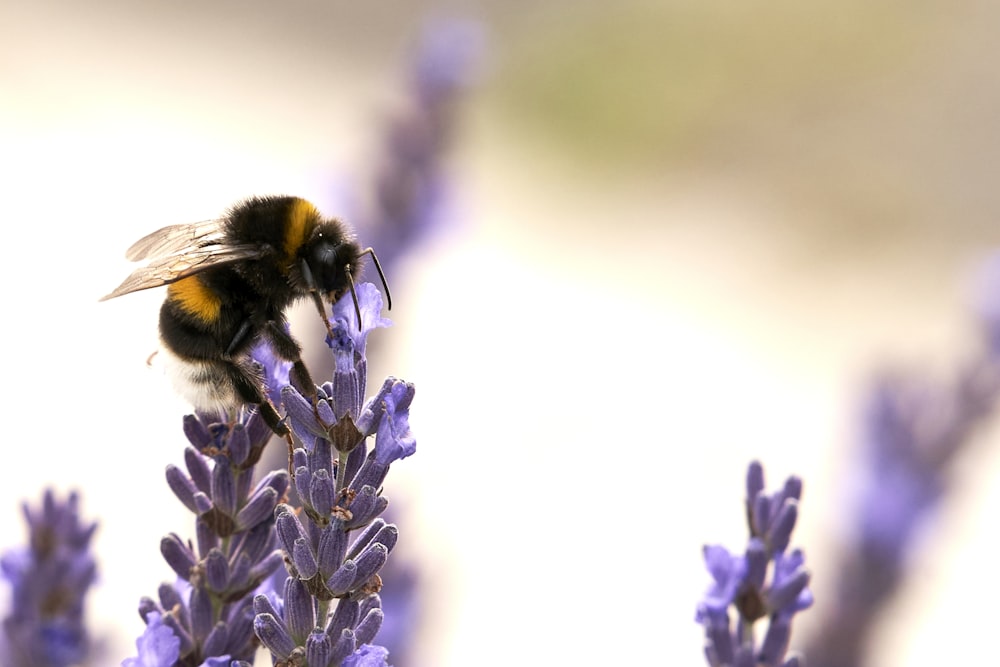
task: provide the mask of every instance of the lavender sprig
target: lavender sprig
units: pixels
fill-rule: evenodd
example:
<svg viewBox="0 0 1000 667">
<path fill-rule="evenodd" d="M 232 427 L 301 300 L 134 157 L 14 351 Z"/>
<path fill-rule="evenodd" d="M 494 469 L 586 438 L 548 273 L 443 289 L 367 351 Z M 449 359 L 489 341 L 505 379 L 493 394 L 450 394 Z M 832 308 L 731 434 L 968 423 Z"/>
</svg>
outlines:
<svg viewBox="0 0 1000 667">
<path fill-rule="evenodd" d="M 166 481 L 181 503 L 196 515 L 195 544 L 172 533 L 161 540 L 161 554 L 179 578 L 177 583 L 160 585 L 157 600 L 144 596 L 138 609 L 148 628 L 137 641 L 138 657 L 125 660 L 122 667 L 166 667 L 227 666 L 234 660 L 252 661 L 257 645 L 253 630 L 252 594 L 283 562 L 274 531 L 274 509 L 285 496 L 290 482 L 286 470 L 272 471 L 253 484 L 255 466 L 272 433 L 257 411 L 248 411 L 231 424 L 209 414 L 188 415 L 184 420 L 184 431 L 191 445 L 184 450 L 185 471 L 173 465 L 167 466 Z M 278 390 L 274 385 L 287 380 L 287 367 L 257 349 L 257 359 L 268 364 L 262 368 L 271 395 Z"/>
<path fill-rule="evenodd" d="M 849 486 L 853 494 L 841 563 L 834 575 L 833 598 L 807 650 L 815 667 L 858 667 L 865 664 L 875 621 L 905 581 L 908 571 L 908 559 L 921 528 L 946 498 L 951 463 L 970 446 L 976 429 L 994 413 L 1000 394 L 1000 301 L 996 298 L 1000 284 L 1000 255 L 985 264 L 976 305 L 980 322 L 982 339 L 980 353 L 957 374 L 957 380 L 949 385 L 935 384 L 929 380 L 884 373 L 875 379 L 865 400 L 859 458 Z"/>
<path fill-rule="evenodd" d="M 810 575 L 804 568 L 804 555 L 798 548 L 788 552 L 790 537 L 796 521 L 802 485 L 798 478 L 790 477 L 781 490 L 769 495 L 764 493 L 764 472 L 759 462 L 752 462 L 748 468 L 746 507 L 750 538 L 743 554 L 730 553 L 724 546 L 704 546 L 704 558 L 714 583 L 697 607 L 696 620 L 704 626 L 706 634 L 705 651 L 708 663 L 713 667 L 731 666 L 740 667 L 798 667 L 798 656 L 786 657 L 794 615 L 812 605 L 813 598 L 808 586 Z M 769 622 L 761 642 L 757 641 L 755 624 L 765 619 Z M 737 613 L 735 626 L 731 625 L 730 608 Z"/>
<path fill-rule="evenodd" d="M 840 565 L 835 575 L 834 598 L 826 608 L 821 631 L 815 634 L 808 649 L 814 665 L 821 667 L 856 667 L 864 664 L 875 620 L 905 580 L 909 556 L 919 529 L 945 498 L 950 463 L 966 448 L 976 427 L 990 414 L 1000 392 L 996 361 L 972 366 L 953 387 L 938 387 L 897 376 L 884 375 L 875 382 L 867 399 L 860 463 L 854 475 L 852 518 Z"/>
<path fill-rule="evenodd" d="M 84 609 L 85 596 L 96 577 L 96 565 L 90 550 L 90 541 L 97 527 L 96 523 L 85 524 L 80 519 L 78 494 L 72 492 L 64 502 L 58 500 L 50 489 L 45 491 L 40 509 L 34 510 L 25 502 L 22 507 L 29 531 L 29 543 L 27 547 L 11 549 L 0 558 L 0 573 L 11 585 L 11 613 L 3 621 L 2 659 L 4 667 L 67 667 L 85 662 L 90 652 L 92 642 L 85 626 Z"/>
<path fill-rule="evenodd" d="M 379 490 L 392 463 L 415 452 L 415 442 L 408 425 L 409 406 L 414 396 L 414 385 L 389 377 L 373 397 L 362 404 L 367 378 L 365 352 L 367 337 L 372 330 L 390 323 L 380 317 L 382 299 L 375 286 L 367 283 L 357 289 L 361 312 L 360 327 L 351 300 L 342 298 L 333 308 L 332 336 L 327 339 L 336 361 L 333 379 L 317 389 L 318 401 L 314 406 L 290 385 L 282 391 L 292 429 L 305 445 L 294 450 L 295 488 L 302 505 L 300 513 L 285 503 L 275 508 L 276 530 L 289 574 L 280 601 L 259 594 L 254 600 L 256 634 L 277 664 L 322 667 L 387 664 L 385 650 L 371 646 L 382 623 L 380 571 L 398 538 L 398 529 L 378 517 L 389 503 Z M 374 446 L 366 443 L 374 435 Z"/>
<path fill-rule="evenodd" d="M 482 26 L 474 21 L 456 20 L 429 21 L 426 25 L 416 48 L 407 82 L 409 94 L 406 107 L 391 118 L 384 129 L 383 142 L 374 176 L 372 205 L 370 209 L 353 217 L 364 232 L 365 240 L 376 248 L 384 266 L 391 265 L 422 236 L 426 235 L 441 218 L 440 211 L 445 189 L 442 163 L 448 143 L 455 129 L 455 110 L 461 94 L 472 83 L 484 38 Z"/>
</svg>

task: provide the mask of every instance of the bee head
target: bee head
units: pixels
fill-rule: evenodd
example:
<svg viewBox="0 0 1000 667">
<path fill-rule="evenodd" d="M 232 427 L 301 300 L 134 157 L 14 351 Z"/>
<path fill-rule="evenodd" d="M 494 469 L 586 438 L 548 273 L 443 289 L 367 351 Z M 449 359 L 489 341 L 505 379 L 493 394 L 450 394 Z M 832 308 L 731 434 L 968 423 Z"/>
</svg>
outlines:
<svg viewBox="0 0 1000 667">
<path fill-rule="evenodd" d="M 337 300 L 350 289 L 353 279 L 359 275 L 359 249 L 354 242 L 336 242 L 333 238 L 319 237 L 309 248 L 303 261 L 307 286 L 319 292 L 331 303 Z"/>
<path fill-rule="evenodd" d="M 391 308 L 391 299 L 382 269 L 373 250 L 369 247 L 363 250 L 352 240 L 347 240 L 341 235 L 325 235 L 320 231 L 310 242 L 301 255 L 300 269 L 302 281 L 313 299 L 319 313 L 329 329 L 329 322 L 325 314 L 321 296 L 325 296 L 328 302 L 333 303 L 349 291 L 351 293 L 357 315 L 358 326 L 361 327 L 361 314 L 357 296 L 354 287 L 354 280 L 360 273 L 360 258 L 366 254 L 370 255 L 381 279 L 385 290 L 388 308 Z"/>
</svg>

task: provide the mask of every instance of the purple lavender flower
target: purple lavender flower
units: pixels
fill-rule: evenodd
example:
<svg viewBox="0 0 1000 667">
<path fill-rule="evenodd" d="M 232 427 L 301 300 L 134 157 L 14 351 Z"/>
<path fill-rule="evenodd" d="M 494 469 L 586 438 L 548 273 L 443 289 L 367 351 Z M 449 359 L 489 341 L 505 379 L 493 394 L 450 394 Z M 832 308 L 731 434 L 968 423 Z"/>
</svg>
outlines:
<svg viewBox="0 0 1000 667">
<path fill-rule="evenodd" d="M 363 645 L 358 651 L 347 658 L 342 662 L 342 667 L 388 667 L 388 651 L 384 648 L 379 646 Z"/>
<path fill-rule="evenodd" d="M 392 462 L 414 453 L 416 444 L 408 425 L 409 407 L 415 393 L 412 384 L 389 378 L 372 398 L 362 404 L 367 364 L 364 353 L 369 332 L 389 322 L 380 317 L 382 298 L 373 284 L 362 284 L 357 290 L 362 320 L 359 327 L 352 300 L 346 296 L 333 306 L 331 350 L 336 359 L 333 379 L 317 389 L 318 400 L 314 406 L 293 387 L 286 387 L 282 393 L 292 428 L 304 444 L 294 451 L 294 485 L 302 507 L 301 513 L 282 503 L 275 509 L 275 528 L 289 574 L 280 601 L 259 594 L 254 600 L 254 630 L 261 643 L 271 651 L 273 661 L 322 667 L 385 664 L 385 652 L 370 646 L 382 624 L 380 572 L 398 538 L 398 529 L 380 518 L 388 502 L 379 490 Z M 366 439 L 374 434 L 375 442 L 370 448 Z"/>
<path fill-rule="evenodd" d="M 276 356 L 267 341 L 261 340 L 252 349 L 250 354 L 260 367 L 269 400 L 276 406 L 281 403 L 281 391 L 283 387 L 289 384 L 289 376 L 292 363 Z M 286 322 L 285 327 L 287 332 L 288 326 Z"/>
<path fill-rule="evenodd" d="M 295 527 L 290 506 L 277 504 L 288 483 L 287 475 L 272 473 L 250 490 L 252 471 L 272 434 L 256 413 L 241 415 L 235 424 L 220 420 L 218 415 L 198 414 L 185 418 L 184 430 L 192 446 L 185 453 L 186 472 L 172 466 L 167 471 L 168 484 L 180 501 L 197 516 L 195 545 L 175 535 L 165 537 L 160 550 L 179 578 L 178 585 L 161 587 L 158 602 L 145 597 L 139 608 L 149 632 L 162 639 L 163 628 L 170 628 L 178 642 L 176 664 L 191 665 L 223 655 L 238 664 L 253 660 L 245 636 L 246 597 L 276 564 L 271 540 L 281 536 L 296 586 L 285 587 L 284 597 L 259 595 L 253 604 L 262 606 L 253 622 L 258 637 L 277 656 L 285 647 L 284 623 L 311 604 L 318 624 L 333 597 L 340 599 L 326 626 L 328 641 L 309 635 L 299 645 L 312 664 L 338 664 L 342 655 L 355 667 L 385 663 L 384 652 L 368 645 L 381 623 L 378 574 L 396 540 L 397 528 L 378 517 L 388 503 L 379 492 L 391 463 L 416 451 L 407 416 L 414 386 L 390 377 L 366 403 L 366 341 L 371 329 L 390 324 L 381 318 L 382 301 L 372 285 L 361 285 L 357 293 L 362 310 L 360 327 L 350 299 L 335 305 L 330 345 L 335 366 L 332 380 L 319 388 L 315 406 L 288 385 L 288 364 L 278 361 L 265 347 L 252 353 L 263 369 L 270 402 L 283 405 L 301 445 L 294 456 L 295 484 L 307 522 Z M 385 152 L 377 171 L 373 211 L 352 217 L 387 264 L 391 262 L 438 218 L 442 189 L 440 158 L 454 122 L 453 111 L 458 94 L 469 82 L 482 37 L 478 26 L 466 21 L 430 23 L 417 50 L 410 82 L 412 103 L 387 127 Z M 303 606 L 298 586 L 306 584 L 312 601 Z M 215 632 L 220 623 L 227 628 L 221 639 Z M 347 538 L 351 531 L 361 531 L 350 545 Z M 277 534 L 266 526 L 277 523 Z M 374 446 L 364 444 L 373 435 Z"/>
<path fill-rule="evenodd" d="M 697 608 L 696 619 L 706 630 L 705 654 L 711 667 L 734 666 L 792 667 L 798 665 L 798 657 L 786 657 L 792 620 L 794 614 L 811 606 L 813 599 L 808 587 L 810 575 L 804 568 L 804 556 L 800 550 L 786 551 L 797 516 L 797 506 L 802 487 L 799 478 L 789 478 L 781 490 L 769 495 L 764 494 L 764 475 L 762 466 L 754 461 L 748 469 L 746 506 L 750 537 L 744 553 L 731 553 L 724 547 L 716 545 L 704 547 L 704 559 L 714 581 Z M 757 642 L 754 632 L 756 623 L 767 618 L 767 628 L 761 641 Z M 730 610 L 736 613 L 735 627 L 731 624 Z"/>
<path fill-rule="evenodd" d="M 96 578 L 96 565 L 89 549 L 91 539 L 97 527 L 96 523 L 85 524 L 80 521 L 77 493 L 71 493 L 65 502 L 58 501 L 51 490 L 46 489 L 40 509 L 36 511 L 25 503 L 22 507 L 29 531 L 29 546 L 6 552 L 0 559 L 0 572 L 11 585 L 11 613 L 3 622 L 4 639 L 2 653 L 4 667 L 66 667 L 84 662 L 92 646 L 84 622 L 84 600 L 89 588 Z"/>
<path fill-rule="evenodd" d="M 146 619 L 146 628 L 140 637 L 136 639 L 137 657 L 125 659 L 122 663 L 122 667 L 172 667 L 180 656 L 180 639 L 169 626 L 165 625 L 159 612 L 150 612 Z"/>
<path fill-rule="evenodd" d="M 178 583 L 161 585 L 156 600 L 146 597 L 140 601 L 139 611 L 148 628 L 137 643 L 139 657 L 126 660 L 125 665 L 168 665 L 182 667 L 229 665 L 232 660 L 252 661 L 257 646 L 253 631 L 253 594 L 283 561 L 274 530 L 274 510 L 285 496 L 290 482 L 285 470 L 270 471 L 254 484 L 255 466 L 272 433 L 256 411 L 247 411 L 233 423 L 219 422 L 213 414 L 188 415 L 184 420 L 184 431 L 191 445 L 184 451 L 185 471 L 174 465 L 167 466 L 167 483 L 179 501 L 196 516 L 195 543 L 170 533 L 161 542 L 161 554 L 177 575 Z M 265 378 L 287 378 L 287 369 L 264 354 L 257 359 L 268 364 L 263 370 Z"/>
</svg>

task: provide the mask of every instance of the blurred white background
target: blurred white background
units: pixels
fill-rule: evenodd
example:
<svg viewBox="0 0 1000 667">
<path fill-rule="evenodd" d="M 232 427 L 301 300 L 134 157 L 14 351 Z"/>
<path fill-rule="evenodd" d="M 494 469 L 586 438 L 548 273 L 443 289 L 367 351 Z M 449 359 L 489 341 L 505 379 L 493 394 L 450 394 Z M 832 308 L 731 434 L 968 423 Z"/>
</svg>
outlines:
<svg viewBox="0 0 1000 667">
<path fill-rule="evenodd" d="M 391 372 L 417 384 L 412 420 L 419 454 L 395 466 L 385 490 L 398 509 L 406 558 L 418 559 L 428 600 L 418 642 L 420 666 L 643 663 L 704 664 L 693 608 L 708 582 L 699 551 L 705 541 L 741 547 L 743 474 L 750 458 L 763 460 L 773 487 L 794 472 L 806 480 L 797 543 L 806 549 L 818 602 L 797 624 L 794 645 L 803 645 L 826 594 L 862 393 L 872 370 L 891 362 L 946 376 L 975 344 L 966 295 L 969 269 L 997 240 L 1000 79 L 994 32 L 1000 9 L 989 3 L 749 2 L 427 2 L 363 8 L 350 3 L 234 1 L 146 3 L 7 0 L 0 9 L 0 181 L 2 185 L 7 423 L 0 492 L 0 547 L 22 539 L 18 503 L 48 486 L 82 491 L 84 514 L 102 522 L 95 544 L 102 576 L 88 610 L 116 665 L 142 628 L 135 603 L 171 576 L 157 549 L 166 531 L 191 536 L 193 524 L 162 481 L 166 463 L 181 463 L 183 406 L 144 362 L 154 347 L 158 292 L 97 304 L 131 269 L 121 257 L 131 241 L 160 226 L 214 217 L 242 196 L 273 193 L 304 195 L 328 213 L 367 186 L 383 121 L 400 103 L 408 55 L 424 18 L 455 15 L 481 20 L 488 38 L 478 84 L 462 103 L 449 169 L 452 198 L 444 230 L 417 246 L 392 276 L 395 327 L 377 334 L 391 353 L 371 363 L 372 384 Z M 980 576 L 992 563 L 999 463 L 992 436 L 968 453 L 947 503 L 914 563 L 917 574 L 885 619 L 873 663 L 893 667 L 978 661 L 982 643 L 943 639 L 988 636 L 992 619 L 968 606 L 1000 594 L 1000 586 Z M 315 317 L 295 324 L 300 341 L 320 343 Z"/>
</svg>

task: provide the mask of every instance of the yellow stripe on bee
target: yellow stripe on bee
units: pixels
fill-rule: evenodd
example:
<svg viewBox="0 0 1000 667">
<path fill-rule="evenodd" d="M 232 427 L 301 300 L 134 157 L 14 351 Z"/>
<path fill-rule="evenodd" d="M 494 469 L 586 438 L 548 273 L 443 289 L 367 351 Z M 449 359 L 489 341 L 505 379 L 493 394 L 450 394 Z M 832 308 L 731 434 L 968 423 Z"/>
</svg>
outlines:
<svg viewBox="0 0 1000 667">
<path fill-rule="evenodd" d="M 286 223 L 284 238 L 284 250 L 287 257 L 292 258 L 306 241 L 320 215 L 317 209 L 308 201 L 296 198 L 292 203 Z"/>
<path fill-rule="evenodd" d="M 173 283 L 168 286 L 168 298 L 176 303 L 185 311 L 207 323 L 213 322 L 218 319 L 222 305 L 219 296 L 209 288 L 196 275 L 185 278 Z"/>
</svg>

